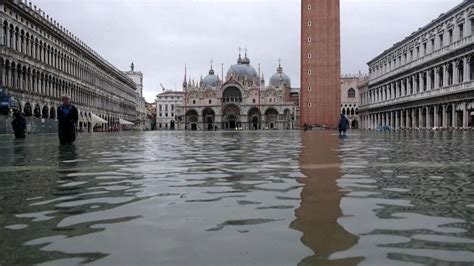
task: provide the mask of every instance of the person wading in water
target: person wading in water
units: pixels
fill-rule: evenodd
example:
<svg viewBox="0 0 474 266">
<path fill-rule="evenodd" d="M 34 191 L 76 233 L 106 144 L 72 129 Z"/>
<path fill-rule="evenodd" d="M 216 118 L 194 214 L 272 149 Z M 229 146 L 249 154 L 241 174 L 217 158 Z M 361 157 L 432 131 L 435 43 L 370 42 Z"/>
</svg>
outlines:
<svg viewBox="0 0 474 266">
<path fill-rule="evenodd" d="M 71 144 L 75 141 L 76 135 L 76 126 L 78 119 L 78 112 L 76 108 L 71 103 L 70 96 L 63 96 L 62 99 L 63 104 L 58 108 L 58 115 L 57 113 L 58 121 L 58 133 L 61 146 L 62 145 Z"/>
</svg>

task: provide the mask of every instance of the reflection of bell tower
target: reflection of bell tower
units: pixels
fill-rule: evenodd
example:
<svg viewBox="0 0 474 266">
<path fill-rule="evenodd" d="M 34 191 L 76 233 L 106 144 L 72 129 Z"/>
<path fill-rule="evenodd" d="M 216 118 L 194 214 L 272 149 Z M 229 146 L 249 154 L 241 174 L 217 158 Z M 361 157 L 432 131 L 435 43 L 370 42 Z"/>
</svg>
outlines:
<svg viewBox="0 0 474 266">
<path fill-rule="evenodd" d="M 337 127 L 340 110 L 340 13 L 340 0 L 302 0 L 301 23 L 301 78 L 300 82 L 301 86 L 300 93 L 300 125 L 312 125 L 316 124 Z"/>
<path fill-rule="evenodd" d="M 345 230 L 336 220 L 342 216 L 340 206 L 340 202 L 343 195 L 336 183 L 341 176 L 341 161 L 338 155 L 337 151 L 340 141 L 337 137 L 329 134 L 323 131 L 311 131 L 302 133 L 302 149 L 299 160 L 299 164 L 301 171 L 306 177 L 298 181 L 305 185 L 302 190 L 300 207 L 296 211 L 296 219 L 291 223 L 290 227 L 303 233 L 301 240 L 307 247 L 314 251 L 315 255 L 304 259 L 302 265 L 355 265 L 362 259 L 329 260 L 329 256 L 334 253 L 348 249 L 357 243 L 358 238 Z"/>
</svg>

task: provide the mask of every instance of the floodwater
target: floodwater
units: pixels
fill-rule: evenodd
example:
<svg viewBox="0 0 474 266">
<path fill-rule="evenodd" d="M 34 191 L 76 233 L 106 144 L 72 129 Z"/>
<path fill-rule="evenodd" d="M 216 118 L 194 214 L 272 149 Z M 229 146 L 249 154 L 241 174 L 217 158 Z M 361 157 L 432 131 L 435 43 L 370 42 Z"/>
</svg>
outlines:
<svg viewBox="0 0 474 266">
<path fill-rule="evenodd" d="M 0 265 L 20 264 L 71 265 L 86 263 L 94 265 L 429 265 L 473 265 L 474 259 L 474 132 L 352 132 L 342 140 L 330 132 L 266 131 L 262 132 L 160 132 L 88 134 L 80 135 L 75 145 L 59 147 L 56 135 L 30 136 L 24 141 L 16 141 L 10 136 L 0 136 Z"/>
</svg>

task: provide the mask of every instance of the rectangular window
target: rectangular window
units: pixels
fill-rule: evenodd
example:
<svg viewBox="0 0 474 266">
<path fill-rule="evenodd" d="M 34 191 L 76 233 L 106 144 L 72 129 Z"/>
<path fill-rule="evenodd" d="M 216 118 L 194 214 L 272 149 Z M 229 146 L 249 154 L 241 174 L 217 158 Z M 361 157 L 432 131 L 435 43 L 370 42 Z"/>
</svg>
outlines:
<svg viewBox="0 0 474 266">
<path fill-rule="evenodd" d="M 443 35 L 441 33 L 439 36 L 439 46 L 441 49 L 444 45 L 443 39 Z"/>
<path fill-rule="evenodd" d="M 425 42 L 423 45 L 423 54 L 426 55 L 427 53 L 427 45 Z"/>
<path fill-rule="evenodd" d="M 413 50 L 410 50 L 410 60 L 413 60 Z"/>
<path fill-rule="evenodd" d="M 416 55 L 418 59 L 420 55 L 420 47 L 416 47 Z"/>
<path fill-rule="evenodd" d="M 464 36 L 464 26 L 465 25 L 461 24 L 458 26 L 459 30 L 459 39 L 462 39 Z"/>
<path fill-rule="evenodd" d="M 431 39 L 431 51 L 434 51 L 435 49 L 435 39 Z"/>
<path fill-rule="evenodd" d="M 449 43 L 450 45 L 452 43 L 453 39 L 453 30 L 452 29 L 448 31 Z"/>
</svg>

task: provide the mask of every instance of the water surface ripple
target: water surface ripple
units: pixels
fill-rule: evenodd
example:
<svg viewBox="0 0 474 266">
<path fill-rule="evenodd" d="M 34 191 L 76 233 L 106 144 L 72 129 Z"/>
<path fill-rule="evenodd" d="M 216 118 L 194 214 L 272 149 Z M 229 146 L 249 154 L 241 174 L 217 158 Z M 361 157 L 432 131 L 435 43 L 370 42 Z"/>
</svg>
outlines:
<svg viewBox="0 0 474 266">
<path fill-rule="evenodd" d="M 29 136 L 25 141 L 15 141 L 9 136 L 0 136 L 0 265 L 20 264 L 65 265 L 87 263 L 94 265 L 416 265 L 424 264 L 445 265 L 472 265 L 474 261 L 474 134 L 467 132 L 400 132 L 394 133 L 354 132 L 344 140 L 328 132 L 266 131 L 262 132 L 162 132 L 91 134 L 80 135 L 75 145 L 60 147 L 56 136 Z"/>
</svg>

